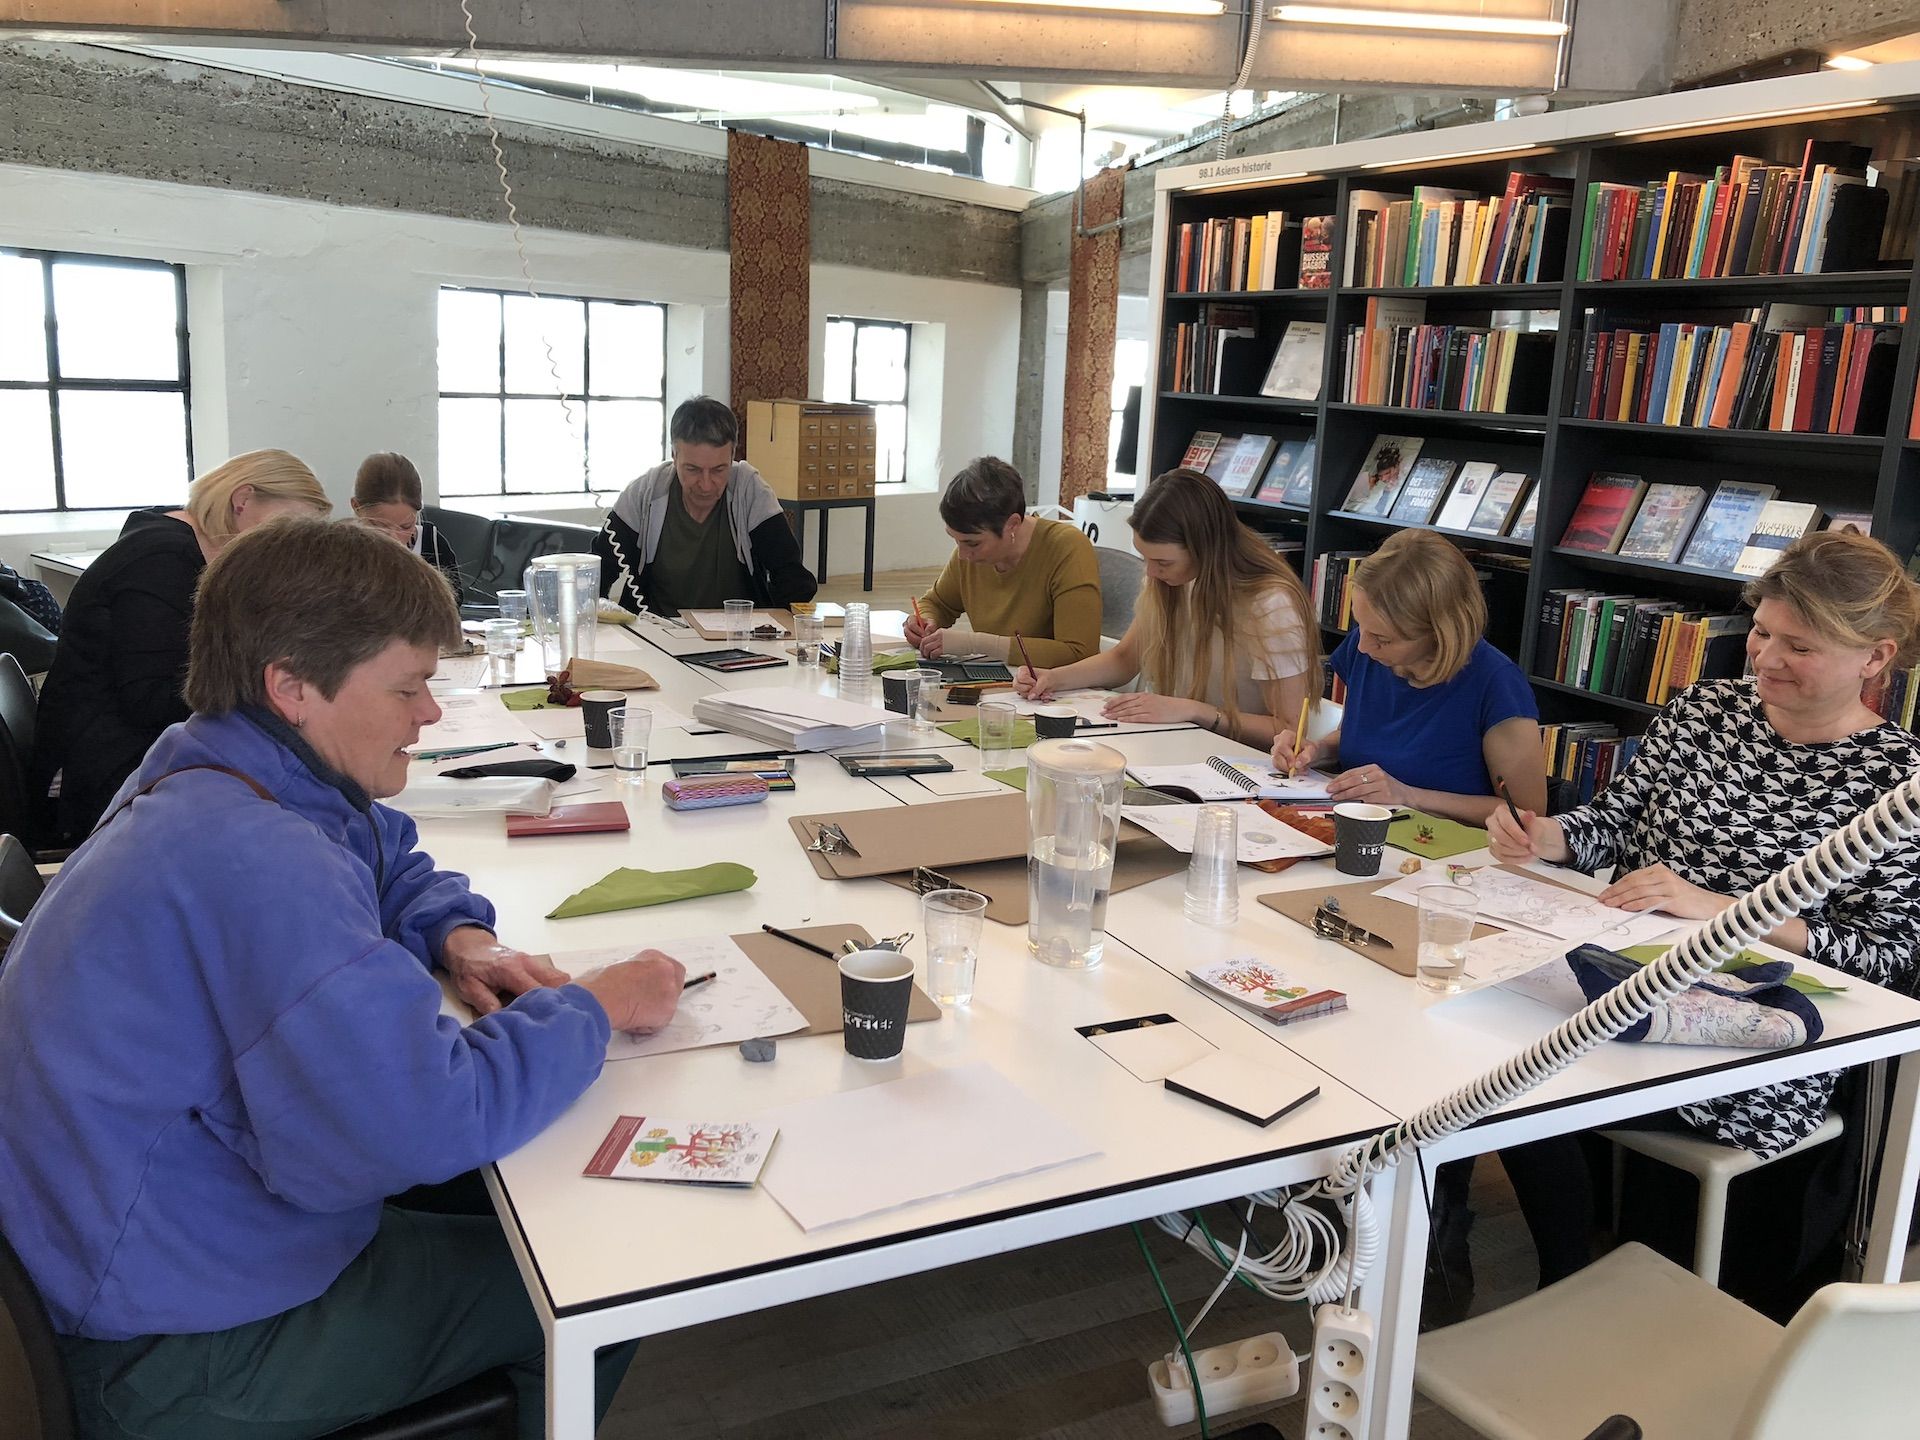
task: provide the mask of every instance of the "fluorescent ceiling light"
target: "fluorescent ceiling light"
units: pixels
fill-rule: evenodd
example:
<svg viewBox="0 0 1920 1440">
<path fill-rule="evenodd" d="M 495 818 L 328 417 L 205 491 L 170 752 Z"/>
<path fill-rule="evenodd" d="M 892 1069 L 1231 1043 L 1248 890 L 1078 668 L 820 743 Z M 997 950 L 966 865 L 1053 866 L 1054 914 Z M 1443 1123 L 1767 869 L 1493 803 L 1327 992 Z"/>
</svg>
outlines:
<svg viewBox="0 0 1920 1440">
<path fill-rule="evenodd" d="M 1740 123 L 1789 117 L 1797 115 L 1834 112 L 1883 103 L 1877 99 L 1849 100 L 1729 115 L 1707 115 L 1694 119 L 1620 130 L 1614 133 L 1620 138 L 1635 137 L 1701 128 L 1722 128 Z"/>
<path fill-rule="evenodd" d="M 1388 10 L 1312 4 L 1281 4 L 1272 6 L 1268 18 L 1277 21 L 1366 28 L 1399 29 L 1548 38 L 1564 37 L 1571 28 L 1565 21 L 1411 10 Z"/>
<path fill-rule="evenodd" d="M 1829 68 L 1845 71 L 1857 71 L 1871 68 L 1874 62 L 1849 54 L 1830 56 L 1824 63 Z"/>
<path fill-rule="evenodd" d="M 1134 12 L 1171 15 L 1221 16 L 1225 10 L 1224 0 L 993 0 L 993 3 L 1015 4 L 1038 8 L 1060 8 Z"/>
</svg>

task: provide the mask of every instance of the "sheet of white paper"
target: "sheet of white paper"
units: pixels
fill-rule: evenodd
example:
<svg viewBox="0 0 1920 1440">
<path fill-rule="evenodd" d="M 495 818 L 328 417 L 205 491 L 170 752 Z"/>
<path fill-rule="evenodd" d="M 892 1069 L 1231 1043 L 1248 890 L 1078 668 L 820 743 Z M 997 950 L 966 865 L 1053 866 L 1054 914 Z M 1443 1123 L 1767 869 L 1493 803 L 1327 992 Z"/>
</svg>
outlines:
<svg viewBox="0 0 1920 1440">
<path fill-rule="evenodd" d="M 692 609 L 683 612 L 683 618 L 695 625 L 710 630 L 725 631 L 730 619 L 723 610 Z M 788 627 L 766 610 L 756 609 L 749 614 L 748 629 L 771 625 L 781 630 L 783 634 L 791 632 Z"/>
<path fill-rule="evenodd" d="M 1127 774 L 1149 788 L 1177 787 L 1192 792 L 1203 800 L 1244 800 L 1257 793 L 1234 783 L 1209 764 L 1129 766 Z M 1325 800 L 1329 776 L 1310 769 L 1297 776 L 1275 779 L 1276 772 L 1267 764 L 1231 759 L 1226 762 L 1257 785 L 1259 797 L 1287 801 Z"/>
<path fill-rule="evenodd" d="M 1466 994 L 1517 978 L 1552 962 L 1561 960 L 1573 946 L 1570 942 L 1539 932 L 1515 928 L 1469 941 L 1465 972 L 1454 995 Z"/>
<path fill-rule="evenodd" d="M 549 813 L 556 787 L 551 781 L 530 777 L 486 777 L 471 779 L 452 779 L 436 773 L 410 774 L 406 788 L 382 803 L 420 819 L 454 817 L 475 814 L 507 814 L 543 816 Z"/>
<path fill-rule="evenodd" d="M 942 796 L 957 796 L 975 794 L 1003 794 L 1009 787 L 981 772 L 957 769 L 952 772 L 919 774 L 910 778 L 929 791 Z"/>
<path fill-rule="evenodd" d="M 578 707 L 538 709 L 517 713 L 527 728 L 540 737 L 551 740 L 584 738 L 584 711 Z"/>
<path fill-rule="evenodd" d="M 1177 1022 L 1112 1031 L 1086 1038 L 1141 1081 L 1156 1082 L 1213 1052 L 1216 1047 L 1204 1037 L 1182 1024 Z"/>
<path fill-rule="evenodd" d="M 1586 1006 L 1586 998 L 1569 966 L 1563 963 L 1544 964 L 1503 982 L 1498 988 L 1534 1001 L 1561 1015 L 1571 1015 Z"/>
<path fill-rule="evenodd" d="M 1593 942 L 1614 949 L 1646 943 L 1684 923 L 1671 916 L 1628 911 L 1605 905 L 1579 893 L 1524 874 L 1489 866 L 1474 870 L 1471 883 L 1477 895 L 1480 915 L 1486 920 L 1539 931 L 1574 944 Z M 1401 878 L 1376 892 L 1379 896 L 1416 906 L 1417 891 L 1433 881 L 1426 871 Z"/>
<path fill-rule="evenodd" d="M 476 691 L 435 693 L 434 698 L 442 710 L 441 719 L 423 732 L 417 748 L 430 749 L 509 742 L 528 743 L 536 737 L 517 712 L 506 711 L 497 693 Z"/>
<path fill-rule="evenodd" d="M 875 707 L 844 700 L 793 687 L 765 687 L 717 692 L 707 698 L 716 704 L 774 715 L 783 719 L 816 725 L 861 727 L 879 723 L 884 717 L 876 714 Z"/>
<path fill-rule="evenodd" d="M 1238 858 L 1241 863 L 1331 854 L 1332 847 L 1272 818 L 1252 805 L 1243 809 L 1238 830 Z M 1192 854 L 1199 805 L 1122 806 L 1122 815 L 1182 853 Z"/>
<path fill-rule="evenodd" d="M 690 729 L 708 727 L 698 726 L 692 718 L 669 706 L 649 698 L 641 698 L 637 693 L 635 699 L 629 702 L 629 708 L 641 708 L 651 711 L 655 731 L 666 728 Z"/>
<path fill-rule="evenodd" d="M 440 659 L 435 673 L 429 683 L 436 688 L 478 688 L 487 681 L 489 660 L 485 654 Z"/>
<path fill-rule="evenodd" d="M 873 1215 L 921 1201 L 953 1195 L 1099 1154 L 1074 1128 L 984 1062 L 798 1101 L 755 1118 L 782 1133 L 762 1180 L 763 1187 L 807 1231 Z"/>
<path fill-rule="evenodd" d="M 608 1044 L 608 1060 L 636 1058 L 787 1034 L 806 1028 L 805 1017 L 728 936 L 711 936 L 655 942 L 654 947 L 680 961 L 690 977 L 713 970 L 718 978 L 685 992 L 671 1022 L 662 1030 L 642 1037 L 615 1032 Z M 611 964 L 630 958 L 634 951 L 598 949 L 553 954 L 552 964 L 576 978 L 583 978 Z"/>
</svg>

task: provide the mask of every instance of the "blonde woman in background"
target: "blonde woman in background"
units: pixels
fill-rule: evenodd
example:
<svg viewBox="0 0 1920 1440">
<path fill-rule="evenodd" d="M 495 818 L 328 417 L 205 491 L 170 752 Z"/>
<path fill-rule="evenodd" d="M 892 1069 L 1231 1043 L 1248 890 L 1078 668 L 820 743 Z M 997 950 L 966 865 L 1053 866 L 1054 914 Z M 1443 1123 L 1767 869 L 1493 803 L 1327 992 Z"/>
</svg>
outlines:
<svg viewBox="0 0 1920 1440">
<path fill-rule="evenodd" d="M 89 565 L 74 587 L 52 666 L 40 694 L 34 768 L 35 795 L 44 797 L 58 774 L 59 794 L 39 837 L 76 843 L 90 831 L 115 793 L 163 730 L 190 715 L 182 694 L 194 593 L 202 570 L 231 538 L 268 520 L 287 514 L 328 515 L 332 504 L 308 466 L 287 452 L 270 448 L 236 456 L 192 482 L 185 506 L 138 509 L 129 515 L 119 538 Z"/>
<path fill-rule="evenodd" d="M 1149 690 L 1115 697 L 1104 709 L 1110 719 L 1132 722 L 1188 722 L 1259 748 L 1271 746 L 1279 729 L 1292 729 L 1305 699 L 1319 690 L 1321 656 L 1304 586 L 1289 565 L 1239 520 L 1218 484 L 1196 471 L 1178 468 L 1156 478 L 1132 510 L 1133 545 L 1146 564 L 1146 579 L 1132 624 L 1113 650 L 1060 667 L 1016 671 L 1015 691 L 1037 700 L 1068 689 L 1114 687 L 1144 676 Z"/>
<path fill-rule="evenodd" d="M 1499 776 L 1522 808 L 1545 812 L 1547 789 L 1536 702 L 1523 672 L 1485 640 L 1486 608 L 1473 568 L 1451 543 L 1430 531 L 1400 531 L 1359 564 L 1352 580 L 1354 625 L 1331 659 L 1331 667 L 1347 686 L 1341 729 L 1296 751 L 1291 728 L 1278 733 L 1271 750 L 1276 767 L 1293 771 L 1336 756 L 1344 768 L 1329 787 L 1335 799 L 1411 808 L 1480 827 L 1498 805 L 1493 781 Z"/>
</svg>

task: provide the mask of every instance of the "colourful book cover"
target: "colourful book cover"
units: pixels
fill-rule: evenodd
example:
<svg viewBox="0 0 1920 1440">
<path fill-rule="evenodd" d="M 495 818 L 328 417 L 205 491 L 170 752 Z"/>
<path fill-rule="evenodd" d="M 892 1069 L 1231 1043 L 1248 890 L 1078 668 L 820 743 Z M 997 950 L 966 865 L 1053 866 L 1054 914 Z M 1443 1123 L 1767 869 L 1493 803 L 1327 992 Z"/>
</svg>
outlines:
<svg viewBox="0 0 1920 1440">
<path fill-rule="evenodd" d="M 1530 483 L 1525 498 L 1508 533 L 1511 538 L 1521 541 L 1532 541 L 1537 522 L 1540 487 L 1538 483 Z"/>
<path fill-rule="evenodd" d="M 1723 572 L 1731 571 L 1776 489 L 1773 485 L 1725 481 L 1720 483 L 1701 516 L 1683 553 L 1681 563 L 1690 567 Z"/>
<path fill-rule="evenodd" d="M 1466 528 L 1474 533 L 1498 536 L 1504 534 L 1514 519 L 1527 488 L 1528 476 L 1522 472 L 1505 471 L 1496 474 L 1489 483 L 1485 494 L 1476 507 Z"/>
<path fill-rule="evenodd" d="M 1310 439 L 1289 439 L 1281 442 L 1258 489 L 1256 499 L 1272 503 L 1305 503 L 1304 499 L 1296 501 L 1287 498 L 1289 490 L 1293 489 L 1297 471 L 1304 458 L 1310 467 L 1314 442 Z M 1310 469 L 1302 489 L 1310 494 L 1311 476 Z"/>
<path fill-rule="evenodd" d="M 1301 289 L 1329 289 L 1331 284 L 1330 257 L 1335 217 L 1331 215 L 1307 217 L 1303 220 L 1298 284 Z"/>
<path fill-rule="evenodd" d="M 1706 502 L 1706 491 L 1700 486 L 1666 483 L 1657 483 L 1649 486 L 1631 525 L 1618 550 L 1621 557 L 1669 562 L 1676 560 L 1684 548 L 1692 528 Z"/>
<path fill-rule="evenodd" d="M 1477 510 L 1498 472 L 1498 466 L 1494 462 L 1470 461 L 1461 465 L 1458 475 L 1432 522 L 1440 528 L 1464 531 L 1469 529 Z"/>
<path fill-rule="evenodd" d="M 1343 508 L 1350 513 L 1387 517 L 1418 455 L 1423 442 L 1420 437 L 1384 435 L 1376 436 L 1343 502 Z"/>
<path fill-rule="evenodd" d="M 692 1121 L 641 1116 L 619 1116 L 582 1173 L 590 1177 L 630 1179 L 711 1186 L 750 1187 L 758 1180 L 778 1131 L 773 1128 L 742 1121 Z"/>
<path fill-rule="evenodd" d="M 1598 553 L 1611 553 L 1617 548 L 1633 517 L 1635 508 L 1647 485 L 1639 476 L 1607 472 L 1595 472 L 1590 478 L 1580 501 L 1560 541 L 1561 547 Z"/>
<path fill-rule="evenodd" d="M 1423 525 L 1429 523 L 1457 467 L 1456 461 L 1427 457 L 1415 461 L 1389 513 L 1394 520 Z"/>
<path fill-rule="evenodd" d="M 1768 502 L 1733 566 L 1734 574 L 1760 576 L 1768 570 L 1791 543 L 1819 525 L 1820 509 L 1814 503 L 1776 500 Z"/>
<path fill-rule="evenodd" d="M 1346 993 L 1333 990 L 1314 990 L 1295 982 L 1275 967 L 1252 957 L 1240 957 L 1188 969 L 1188 976 L 1201 986 L 1279 1025 L 1347 1008 Z"/>
</svg>

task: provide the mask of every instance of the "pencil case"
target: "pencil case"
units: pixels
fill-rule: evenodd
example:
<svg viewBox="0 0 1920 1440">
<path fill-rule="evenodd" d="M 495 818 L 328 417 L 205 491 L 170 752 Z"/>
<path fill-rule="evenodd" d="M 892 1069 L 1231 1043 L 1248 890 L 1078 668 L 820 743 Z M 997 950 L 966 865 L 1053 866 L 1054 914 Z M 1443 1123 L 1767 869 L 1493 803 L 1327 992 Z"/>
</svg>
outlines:
<svg viewBox="0 0 1920 1440">
<path fill-rule="evenodd" d="M 666 781 L 662 787 L 667 807 L 677 811 L 757 803 L 767 799 L 769 787 L 766 781 L 755 775 L 729 775 L 709 777 L 679 777 Z"/>
</svg>

